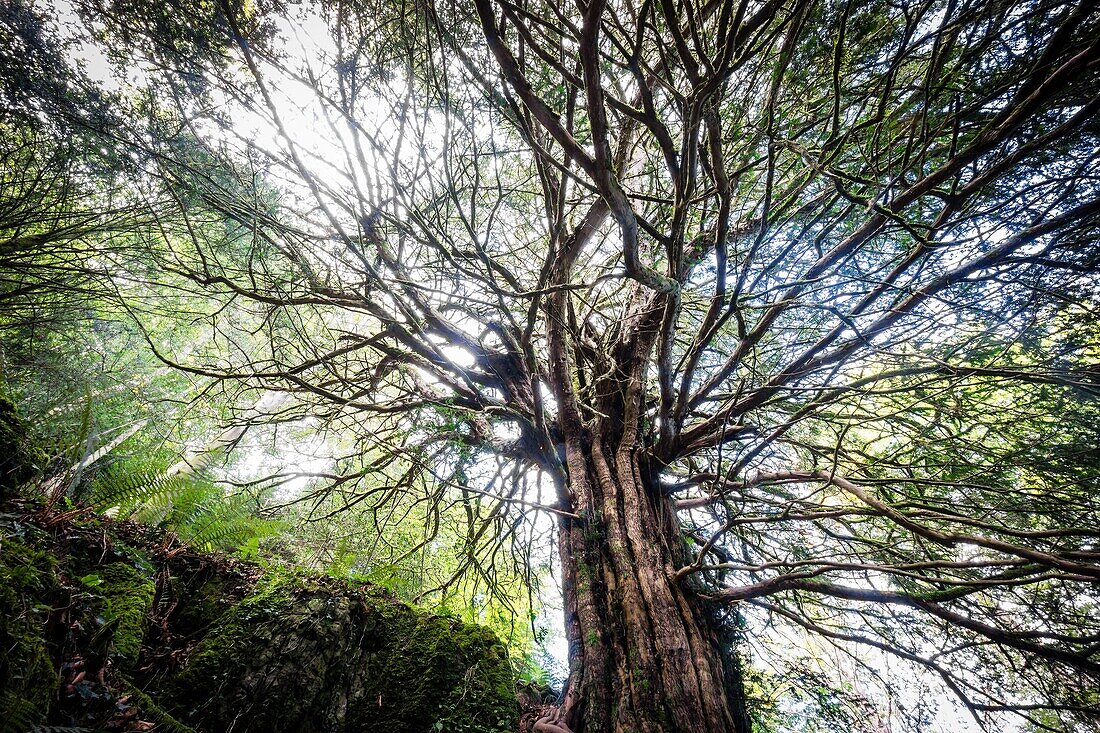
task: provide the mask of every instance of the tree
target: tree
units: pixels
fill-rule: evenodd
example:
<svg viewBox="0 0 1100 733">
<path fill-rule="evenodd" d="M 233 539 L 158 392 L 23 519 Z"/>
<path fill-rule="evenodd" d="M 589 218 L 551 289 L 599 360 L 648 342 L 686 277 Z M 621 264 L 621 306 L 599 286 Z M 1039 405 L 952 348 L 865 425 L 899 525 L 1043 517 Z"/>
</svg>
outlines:
<svg viewBox="0 0 1100 733">
<path fill-rule="evenodd" d="M 265 332 L 266 347 L 179 357 L 150 339 L 161 359 L 195 375 L 292 396 L 277 418 L 304 415 L 360 437 L 363 456 L 380 453 L 411 468 L 356 500 L 380 508 L 428 483 L 427 501 L 468 507 L 468 570 L 489 578 L 504 546 L 524 553 L 537 514 L 556 520 L 571 671 L 562 722 L 575 731 L 747 731 L 738 663 L 726 653 L 732 624 L 787 623 L 842 644 L 862 644 L 934 671 L 978 716 L 1010 710 L 1049 730 L 1096 713 L 1098 520 L 1094 497 L 1097 329 L 1100 14 L 1090 2 L 962 0 L 564 3 L 477 1 L 466 4 L 329 3 L 324 35 L 308 37 L 312 24 L 284 22 L 284 44 L 299 30 L 301 55 L 250 31 L 249 6 L 220 5 L 226 54 L 194 61 L 207 86 L 198 104 L 181 83 L 160 84 L 126 135 L 146 153 L 144 174 L 173 192 L 185 222 L 193 200 L 234 221 L 232 236 L 208 237 L 209 221 L 171 238 L 163 271 L 201 288 L 213 337 L 232 346 L 235 334 Z M 178 64 L 151 63 L 141 50 L 173 48 L 156 26 L 147 45 L 114 47 L 152 80 L 175 78 Z M 93 6 L 84 10 L 111 44 L 112 23 L 138 34 L 145 27 Z M 335 484 L 344 491 L 372 465 L 347 461 Z M 258 206 L 258 177 L 278 182 L 280 201 Z M 129 305 L 139 320 L 147 300 Z"/>
</svg>

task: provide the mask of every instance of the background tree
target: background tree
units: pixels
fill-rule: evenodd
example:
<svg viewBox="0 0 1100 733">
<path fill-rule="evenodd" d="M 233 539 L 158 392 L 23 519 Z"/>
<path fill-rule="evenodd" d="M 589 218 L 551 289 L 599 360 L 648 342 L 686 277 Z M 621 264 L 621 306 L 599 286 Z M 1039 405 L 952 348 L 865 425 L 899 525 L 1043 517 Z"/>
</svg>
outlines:
<svg viewBox="0 0 1100 733">
<path fill-rule="evenodd" d="M 727 650 L 731 625 L 792 624 L 843 646 L 861 644 L 934 671 L 976 715 L 1013 710 L 1039 728 L 1064 729 L 1097 713 L 1096 529 L 1096 409 L 1097 130 L 1100 15 L 1090 3 L 1035 2 L 767 0 L 763 2 L 515 3 L 461 4 L 330 3 L 319 18 L 273 20 L 275 37 L 257 33 L 248 9 L 222 5 L 210 33 L 224 33 L 224 53 L 184 68 L 157 59 L 178 28 L 132 22 L 127 8 L 82 8 L 116 56 L 155 89 L 122 137 L 144 152 L 143 173 L 172 194 L 187 235 L 170 240 L 161 271 L 234 308 L 205 305 L 213 346 L 183 356 L 149 338 L 163 361 L 228 386 L 289 394 L 274 420 L 304 417 L 359 438 L 359 452 L 409 467 L 356 500 L 378 512 L 429 485 L 428 504 L 458 501 L 467 511 L 467 570 L 490 580 L 508 545 L 525 559 L 544 514 L 556 519 L 571 671 L 563 722 L 577 731 L 747 730 L 740 669 Z M 232 236 L 211 237 L 192 202 L 230 221 Z M 333 485 L 345 492 L 375 467 L 347 462 Z M 280 187 L 280 199 L 261 205 L 259 176 Z M 138 296 L 128 303 L 138 320 L 154 306 Z M 177 78 L 202 73 L 201 97 Z"/>
</svg>

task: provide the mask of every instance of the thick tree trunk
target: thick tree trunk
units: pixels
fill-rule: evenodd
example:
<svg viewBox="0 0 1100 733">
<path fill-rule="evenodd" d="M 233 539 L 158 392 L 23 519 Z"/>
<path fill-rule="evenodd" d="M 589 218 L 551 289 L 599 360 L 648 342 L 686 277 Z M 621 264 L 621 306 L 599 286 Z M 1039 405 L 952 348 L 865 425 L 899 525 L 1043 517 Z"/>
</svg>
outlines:
<svg viewBox="0 0 1100 733">
<path fill-rule="evenodd" d="M 573 441 L 567 456 L 570 490 L 584 519 L 563 521 L 560 546 L 565 576 L 566 623 L 570 649 L 571 677 L 565 703 L 565 719 L 576 733 L 666 733 L 685 731 L 704 733 L 744 733 L 748 731 L 734 670 L 724 669 L 717 632 L 701 603 L 671 579 L 675 568 L 684 559 L 680 536 L 673 514 L 640 462 L 641 453 L 635 445 L 609 446 L 597 435 L 583 445 Z"/>
</svg>

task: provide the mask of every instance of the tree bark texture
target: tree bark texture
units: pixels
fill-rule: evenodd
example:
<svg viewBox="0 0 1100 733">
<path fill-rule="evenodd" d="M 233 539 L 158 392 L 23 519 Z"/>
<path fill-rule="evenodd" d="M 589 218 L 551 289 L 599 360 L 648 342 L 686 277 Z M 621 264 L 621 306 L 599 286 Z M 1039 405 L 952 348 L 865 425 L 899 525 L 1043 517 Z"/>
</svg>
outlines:
<svg viewBox="0 0 1100 733">
<path fill-rule="evenodd" d="M 581 520 L 563 519 L 559 542 L 565 576 L 566 627 L 569 644 L 571 676 L 564 706 L 566 720 L 576 733 L 666 733 L 692 730 L 701 733 L 748 733 L 736 670 L 724 669 L 719 635 L 701 602 L 673 580 L 674 567 L 683 555 L 676 520 L 641 460 L 643 454 L 638 445 L 594 435 L 582 446 L 578 440 L 567 447 L 570 488 L 583 494 L 577 503 L 586 508 Z"/>
</svg>

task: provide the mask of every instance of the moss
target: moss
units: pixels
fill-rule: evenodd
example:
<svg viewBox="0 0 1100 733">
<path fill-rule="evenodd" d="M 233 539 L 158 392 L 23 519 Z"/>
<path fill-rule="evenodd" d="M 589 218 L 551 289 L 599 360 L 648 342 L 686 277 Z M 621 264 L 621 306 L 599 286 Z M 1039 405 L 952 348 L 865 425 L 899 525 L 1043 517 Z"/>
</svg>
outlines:
<svg viewBox="0 0 1100 733">
<path fill-rule="evenodd" d="M 96 589 L 102 600 L 103 631 L 109 630 L 112 635 L 111 642 L 116 654 L 129 664 L 136 661 L 142 645 L 156 587 L 151 580 L 128 563 L 116 562 L 102 567 L 94 574 L 101 582 Z"/>
<path fill-rule="evenodd" d="M 0 733 L 53 724 L 92 728 L 125 723 L 127 694 L 141 717 L 172 733 L 213 733 L 220 730 L 319 733 L 382 730 L 398 733 L 492 733 L 515 730 L 518 714 L 511 667 L 505 649 L 490 630 L 408 607 L 376 588 L 325 578 L 270 574 L 254 582 L 254 572 L 186 553 L 169 557 L 128 548 L 119 536 L 145 547 L 129 529 L 111 523 L 50 525 L 47 531 L 34 529 L 33 521 L 18 519 L 20 539 L 6 539 L 0 547 L 0 684 Z M 154 609 L 154 575 L 160 571 L 174 578 L 161 588 L 166 603 Z M 86 673 L 83 681 L 73 683 L 78 669 Z M 65 685 L 58 695 L 59 674 Z"/>
<path fill-rule="evenodd" d="M 363 707 L 352 711 L 352 717 L 383 729 L 402 731 L 421 731 L 440 724 L 449 730 L 488 731 L 513 729 L 516 709 L 512 675 L 505 649 L 490 630 L 443 617 L 432 616 L 387 600 L 376 601 L 371 609 L 372 637 Z"/>
<path fill-rule="evenodd" d="M 228 581 L 215 576 L 202 580 L 193 581 L 194 587 L 188 585 L 188 579 L 176 577 L 172 579 L 171 591 L 174 598 L 180 599 L 175 621 L 185 633 L 198 633 L 208 629 L 214 624 L 228 611 L 232 604 Z"/>
<path fill-rule="evenodd" d="M 264 630 L 270 630 L 287 611 L 291 600 L 289 589 L 282 579 L 265 578 L 257 586 L 252 594 L 221 615 L 209 635 L 204 638 L 191 658 L 187 667 L 177 678 L 175 686 L 185 689 L 203 685 L 208 681 L 219 681 L 232 678 L 240 672 L 240 668 L 247 665 L 250 644 L 270 636 Z"/>
<path fill-rule="evenodd" d="M 361 709 L 349 711 L 349 718 L 376 728 L 399 731 L 424 731 L 441 727 L 453 731 L 485 731 L 514 730 L 518 715 L 512 670 L 504 647 L 490 629 L 463 623 L 452 618 L 430 615 L 384 598 L 370 598 L 367 645 L 367 671 Z"/>
<path fill-rule="evenodd" d="M 44 719 L 55 694 L 57 683 L 55 666 L 50 656 L 44 630 L 51 606 L 49 596 L 56 587 L 56 561 L 49 555 L 8 536 L 0 542 L 0 696 L 11 719 L 28 720 L 33 717 L 37 723 Z"/>
<path fill-rule="evenodd" d="M 436 669 L 430 670 L 436 685 L 424 702 L 430 702 L 437 694 L 441 699 L 437 706 L 442 716 L 435 722 L 442 723 L 447 730 L 493 731 L 514 729 L 517 712 L 512 671 L 505 648 L 491 631 L 483 627 L 461 624 L 438 617 L 423 620 L 420 627 L 427 627 Z"/>
<path fill-rule="evenodd" d="M 210 631 L 196 648 L 185 669 L 170 682 L 165 700 L 170 707 L 189 720 L 201 721 L 216 717 L 221 709 L 216 699 L 204 699 L 203 691 L 218 691 L 247 675 L 254 650 L 249 647 L 271 639 L 270 632 L 287 611 L 291 596 L 281 579 L 263 578 L 253 593 L 219 616 Z M 194 608 L 194 613 L 200 618 L 207 616 L 202 608 Z M 209 597 L 200 600 L 212 601 Z"/>
<path fill-rule="evenodd" d="M 167 712 L 146 693 L 129 682 L 125 682 L 124 687 L 133 700 L 137 702 L 143 718 L 150 720 L 156 724 L 156 730 L 162 733 L 197 733 L 194 729 L 177 720 Z"/>
<path fill-rule="evenodd" d="M 442 723 L 448 730 L 474 733 L 513 730 L 518 715 L 511 668 L 504 648 L 490 630 L 417 611 L 373 590 L 284 578 L 261 583 L 256 592 L 223 616 L 199 646 L 185 670 L 177 676 L 164 699 L 176 701 L 178 716 L 205 730 L 220 730 L 232 724 L 235 731 L 334 731 L 379 730 L 414 733 L 431 731 Z"/>
</svg>

